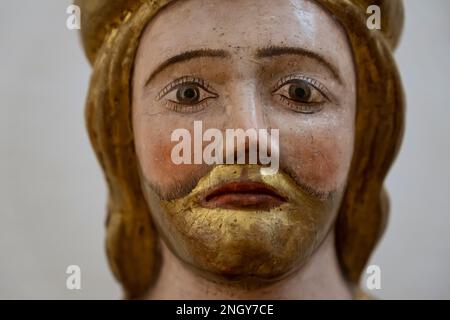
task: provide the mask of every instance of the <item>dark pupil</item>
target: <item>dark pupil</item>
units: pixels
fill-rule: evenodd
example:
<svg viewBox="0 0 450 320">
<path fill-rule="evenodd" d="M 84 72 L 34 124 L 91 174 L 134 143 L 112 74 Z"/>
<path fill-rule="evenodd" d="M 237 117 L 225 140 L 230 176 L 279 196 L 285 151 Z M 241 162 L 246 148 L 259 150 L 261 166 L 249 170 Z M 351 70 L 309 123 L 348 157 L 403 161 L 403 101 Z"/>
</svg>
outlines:
<svg viewBox="0 0 450 320">
<path fill-rule="evenodd" d="M 295 90 L 295 94 L 297 97 L 304 98 L 306 94 L 306 91 L 302 88 L 296 88 Z"/>
<path fill-rule="evenodd" d="M 289 89 L 289 94 L 291 99 L 299 101 L 306 101 L 309 99 L 311 92 L 309 88 L 306 84 L 300 83 L 296 84 L 292 84 Z"/>
<path fill-rule="evenodd" d="M 199 95 L 198 89 L 192 86 L 184 86 L 179 89 L 177 93 L 177 98 L 180 102 L 184 102 L 191 103 L 197 102 Z"/>
</svg>

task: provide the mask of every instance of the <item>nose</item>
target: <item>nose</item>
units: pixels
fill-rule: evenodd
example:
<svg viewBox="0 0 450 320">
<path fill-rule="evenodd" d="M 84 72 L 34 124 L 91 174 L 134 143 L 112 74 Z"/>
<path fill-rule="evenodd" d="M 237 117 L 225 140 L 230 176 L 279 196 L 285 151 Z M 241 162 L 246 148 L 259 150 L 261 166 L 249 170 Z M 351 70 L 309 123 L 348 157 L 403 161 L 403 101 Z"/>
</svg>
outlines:
<svg viewBox="0 0 450 320">
<path fill-rule="evenodd" d="M 235 83 L 234 92 L 230 95 L 230 99 L 228 107 L 230 116 L 229 126 L 230 128 L 247 130 L 248 129 L 267 129 L 266 117 L 264 112 L 262 96 L 258 93 L 255 81 L 249 80 L 242 80 Z"/>
<path fill-rule="evenodd" d="M 255 164 L 264 165 L 268 164 L 266 159 L 271 156 L 272 149 L 276 148 L 278 151 L 278 145 L 272 145 L 277 142 L 270 140 L 269 124 L 265 111 L 263 97 L 258 91 L 257 86 L 253 81 L 242 81 L 235 83 L 235 92 L 231 95 L 227 111 L 229 115 L 225 132 L 226 142 L 225 151 L 227 164 L 235 163 L 240 164 Z"/>
</svg>

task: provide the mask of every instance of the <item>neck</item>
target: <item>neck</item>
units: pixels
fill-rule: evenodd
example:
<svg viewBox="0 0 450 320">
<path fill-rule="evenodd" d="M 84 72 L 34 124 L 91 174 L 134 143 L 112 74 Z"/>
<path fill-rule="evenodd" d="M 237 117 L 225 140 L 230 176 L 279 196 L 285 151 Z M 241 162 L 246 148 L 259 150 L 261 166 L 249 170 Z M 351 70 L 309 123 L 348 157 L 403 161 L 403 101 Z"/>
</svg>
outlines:
<svg viewBox="0 0 450 320">
<path fill-rule="evenodd" d="M 242 286 L 231 285 L 213 282 L 197 275 L 183 265 L 162 242 L 161 248 L 162 262 L 159 276 L 154 286 L 146 298 L 151 299 L 218 299 L 222 300 L 231 299 L 244 299 L 248 300 L 263 299 L 352 299 L 352 291 L 345 280 L 339 267 L 335 251 L 334 235 L 332 231 L 316 252 L 302 268 L 294 274 L 287 278 L 270 285 L 258 288 L 250 288 Z"/>
</svg>

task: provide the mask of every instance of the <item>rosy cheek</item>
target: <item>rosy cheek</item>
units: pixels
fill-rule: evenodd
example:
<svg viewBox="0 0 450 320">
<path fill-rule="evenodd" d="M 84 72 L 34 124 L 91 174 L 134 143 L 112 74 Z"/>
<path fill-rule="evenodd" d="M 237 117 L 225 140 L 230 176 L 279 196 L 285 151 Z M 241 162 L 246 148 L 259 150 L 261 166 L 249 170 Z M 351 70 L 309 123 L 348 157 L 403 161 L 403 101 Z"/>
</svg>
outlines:
<svg viewBox="0 0 450 320">
<path fill-rule="evenodd" d="M 284 161 L 287 167 L 290 168 L 300 181 L 310 186 L 319 191 L 325 192 L 332 191 L 341 187 L 344 185 L 350 164 L 352 150 L 351 143 L 346 139 L 338 138 L 338 135 L 323 134 L 319 132 L 308 136 L 299 137 L 291 134 L 286 137 L 281 143 L 281 157 L 282 166 Z"/>
<path fill-rule="evenodd" d="M 153 130 L 148 127 L 135 129 L 136 141 L 136 148 L 140 165 L 144 175 L 148 179 L 154 181 L 162 181 L 160 182 L 168 181 L 167 173 L 169 172 L 172 174 L 176 172 L 177 166 L 171 161 L 171 152 L 174 143 L 170 141 L 170 135 L 162 135 L 157 133 L 157 130 Z M 154 126 L 153 129 L 157 129 Z"/>
<path fill-rule="evenodd" d="M 148 130 L 152 132 L 144 136 L 154 137 L 146 140 L 141 139 L 139 144 L 139 139 L 137 145 L 139 161 L 145 178 L 153 184 L 157 184 L 162 189 L 173 186 L 174 183 L 185 181 L 189 181 L 193 173 L 201 170 L 203 166 L 192 164 L 175 164 L 172 158 L 172 149 L 180 142 L 172 142 L 170 139 L 172 129 L 169 130 L 165 129 L 167 132 L 159 136 L 154 130 Z"/>
</svg>

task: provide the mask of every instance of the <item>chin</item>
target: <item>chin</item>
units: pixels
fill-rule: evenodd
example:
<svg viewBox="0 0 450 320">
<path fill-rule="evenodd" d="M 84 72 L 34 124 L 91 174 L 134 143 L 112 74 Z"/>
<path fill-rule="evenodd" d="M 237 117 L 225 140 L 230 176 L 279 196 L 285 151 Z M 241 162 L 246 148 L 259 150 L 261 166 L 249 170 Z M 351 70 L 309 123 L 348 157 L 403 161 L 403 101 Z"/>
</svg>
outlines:
<svg viewBox="0 0 450 320">
<path fill-rule="evenodd" d="M 305 216 L 301 212 L 294 213 L 281 207 L 266 211 L 249 211 L 245 212 L 223 209 L 213 213 L 209 209 L 206 217 L 202 212 L 187 210 L 178 214 L 182 221 L 172 226 L 170 234 L 167 230 L 161 230 L 166 243 L 172 252 L 192 270 L 206 278 L 218 282 L 241 282 L 251 284 L 269 284 L 287 277 L 302 266 L 314 252 L 325 237 L 328 230 L 324 225 L 312 225 L 301 219 Z"/>
</svg>

